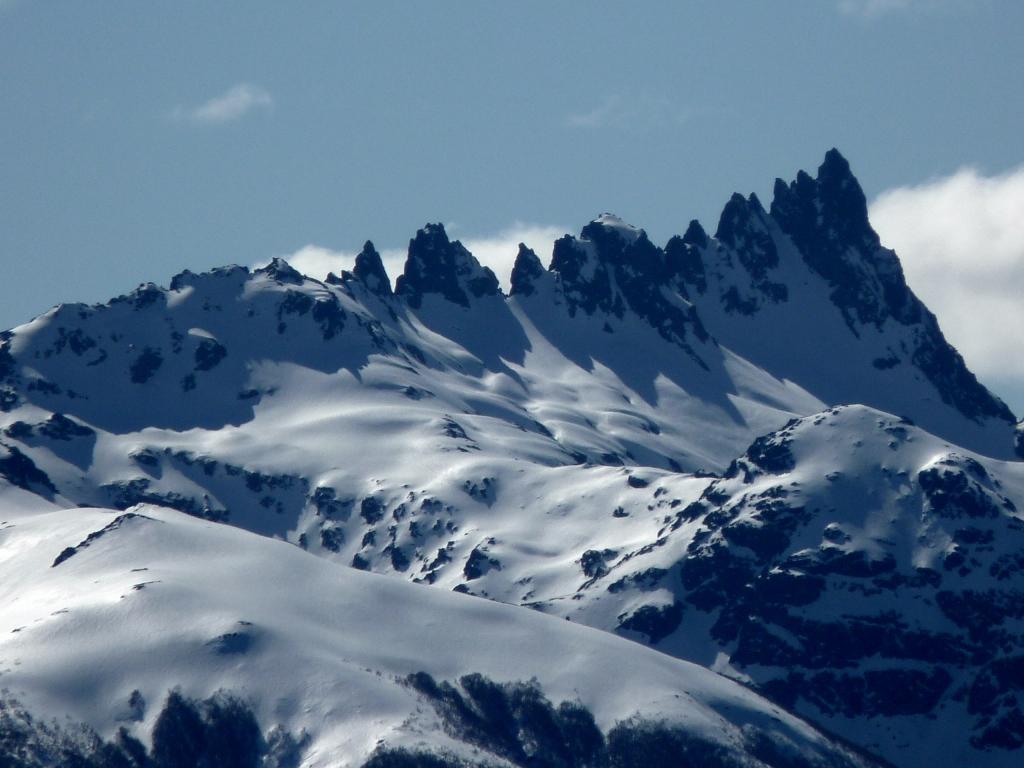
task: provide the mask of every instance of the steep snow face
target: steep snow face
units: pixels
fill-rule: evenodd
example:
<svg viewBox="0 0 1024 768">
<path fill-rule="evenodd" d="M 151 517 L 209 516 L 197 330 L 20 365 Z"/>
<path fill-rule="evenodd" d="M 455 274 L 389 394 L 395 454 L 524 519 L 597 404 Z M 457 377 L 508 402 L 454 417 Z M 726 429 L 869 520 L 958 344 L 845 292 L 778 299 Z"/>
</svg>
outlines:
<svg viewBox="0 0 1024 768">
<path fill-rule="evenodd" d="M 733 196 L 723 212 L 714 240 L 695 230 L 667 245 L 681 281 L 710 331 L 720 343 L 782 379 L 795 380 L 828 403 L 863 403 L 907 417 L 948 440 L 994 457 L 1009 458 L 1014 450 L 1006 437 L 1014 419 L 1008 408 L 978 383 L 956 351 L 945 340 L 934 317 L 907 286 L 896 254 L 883 247 L 868 221 L 865 198 L 845 159 L 832 149 L 814 179 L 802 171 L 790 185 L 778 180 L 769 214 L 755 197 Z"/>
<path fill-rule="evenodd" d="M 697 497 L 671 482 L 656 482 L 649 497 L 654 509 L 667 511 L 656 534 L 640 547 L 615 547 L 591 553 L 593 579 L 581 583 L 574 609 L 560 609 L 573 619 L 641 636 L 664 651 L 693 658 L 754 685 L 782 703 L 900 765 L 954 764 L 1007 765 L 1024 740 L 1020 668 L 1024 654 L 1024 594 L 1019 587 L 1024 560 L 1024 465 L 988 460 L 938 439 L 904 421 L 859 405 L 804 418 L 754 442 L 721 478 L 706 484 Z M 682 501 L 673 514 L 663 504 L 675 494 Z"/>
<path fill-rule="evenodd" d="M 0 657 L 5 691 L 31 712 L 87 724 L 107 737 L 122 726 L 146 742 L 170 689 L 197 700 L 227 690 L 251 705 L 262 728 L 307 735 L 302 766 L 357 765 L 381 744 L 473 756 L 471 746 L 452 737 L 404 678 L 419 671 L 445 681 L 476 671 L 498 682 L 535 680 L 553 701 L 578 701 L 592 712 L 602 731 L 633 716 L 667 722 L 722 750 L 723 764 L 766 765 L 755 758 L 766 738 L 798 765 L 858 766 L 867 764 L 756 694 L 711 672 L 595 630 L 496 603 L 419 587 L 334 565 L 285 544 L 160 508 L 141 506 L 124 513 L 94 508 L 25 513 L 8 507 L 0 531 Z"/>
</svg>

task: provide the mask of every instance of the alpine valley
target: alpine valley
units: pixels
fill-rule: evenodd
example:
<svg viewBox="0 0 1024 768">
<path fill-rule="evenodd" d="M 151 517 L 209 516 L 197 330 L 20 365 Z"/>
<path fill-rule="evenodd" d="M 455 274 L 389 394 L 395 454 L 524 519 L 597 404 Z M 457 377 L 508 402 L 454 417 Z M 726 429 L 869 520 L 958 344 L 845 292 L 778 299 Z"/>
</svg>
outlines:
<svg viewBox="0 0 1024 768">
<path fill-rule="evenodd" d="M 830 150 L 816 173 L 777 183 L 768 209 L 754 195 L 728 200 L 713 236 L 695 221 L 663 246 L 609 213 L 557 241 L 548 267 L 521 245 L 506 296 L 495 275 L 436 223 L 417 231 L 394 285 L 369 241 L 350 270 L 318 282 L 278 259 L 259 269 L 231 266 L 140 287 L 103 305 L 64 304 L 0 337 L 0 767 L 68 765 L 98 768 L 536 766 L 546 768 L 1018 766 L 1024 757 L 1024 430 L 1012 412 L 969 372 L 872 228 L 863 192 L 839 151 Z"/>
</svg>

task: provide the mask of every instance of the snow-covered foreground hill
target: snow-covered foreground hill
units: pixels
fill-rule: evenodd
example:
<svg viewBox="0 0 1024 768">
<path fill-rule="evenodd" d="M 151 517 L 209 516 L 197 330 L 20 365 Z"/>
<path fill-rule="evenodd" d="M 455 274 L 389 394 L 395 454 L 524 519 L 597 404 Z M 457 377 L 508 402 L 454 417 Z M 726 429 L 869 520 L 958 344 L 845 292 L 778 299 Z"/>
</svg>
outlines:
<svg viewBox="0 0 1024 768">
<path fill-rule="evenodd" d="M 501 762 L 492 744 L 467 742 L 443 726 L 428 697 L 405 679 L 422 672 L 441 682 L 477 673 L 494 682 L 534 681 L 545 698 L 582 704 L 603 732 L 630 718 L 675 726 L 695 745 L 719 755 L 713 765 L 762 765 L 755 756 L 786 755 L 793 765 L 867 765 L 758 695 L 707 670 L 592 629 L 488 601 L 425 588 L 331 564 L 284 543 L 161 508 L 141 506 L 124 513 L 97 509 L 35 510 L 19 513 L 11 504 L 0 527 L 0 666 L 5 693 L 31 712 L 86 724 L 108 738 L 121 726 L 147 743 L 170 691 L 200 701 L 226 691 L 251 707 L 262 730 L 291 734 L 308 766 L 359 765 L 383 745 Z"/>
<path fill-rule="evenodd" d="M 418 231 L 394 288 L 369 242 L 350 271 L 318 282 L 277 261 L 255 272 L 239 267 L 176 275 L 166 289 L 149 284 L 104 305 L 62 305 L 0 337 L 0 519 L 18 514 L 22 531 L 44 531 L 95 519 L 73 508 L 164 508 L 159 526 L 132 518 L 109 537 L 139 536 L 158 558 L 162 531 L 189 531 L 190 568 L 205 575 L 175 608 L 181 630 L 203 633 L 202 600 L 249 603 L 245 582 L 203 563 L 218 537 L 236 537 L 241 551 L 337 580 L 339 594 L 365 589 L 381 616 L 348 624 L 363 634 L 384 627 L 388 589 L 446 613 L 468 605 L 575 633 L 577 623 L 616 633 L 743 681 L 796 712 L 901 766 L 928 765 L 949 754 L 973 765 L 1015 766 L 1024 740 L 1021 580 L 1023 486 L 1017 418 L 969 372 L 868 224 L 863 196 L 843 157 L 832 150 L 817 174 L 778 184 L 769 211 L 755 197 L 731 199 L 712 238 L 695 222 L 661 249 L 638 230 L 607 214 L 557 242 L 548 268 L 522 246 L 506 297 L 493 274 L 435 224 Z M 556 684 L 560 668 L 591 685 L 597 673 L 579 671 L 570 652 L 536 647 L 554 676 L 469 665 L 389 669 L 388 689 L 416 698 L 391 678 L 423 669 L 443 681 L 476 672 L 509 681 L 537 676 L 552 701 L 572 697 Z M 128 551 L 89 547 L 46 574 L 66 573 L 90 551 L 106 568 L 121 569 Z M 278 604 L 313 613 L 310 592 L 280 578 Z M 106 623 L 110 644 L 146 631 L 147 618 Z M 5 589 L 3 607 L 32 605 L 29 580 Z M 151 726 L 162 694 L 125 679 L 147 697 Z M 424 658 L 451 640 L 435 636 L 415 646 Z M 261 694 L 252 701 L 269 728 L 272 702 Z M 61 696 L 37 701 L 45 710 L 76 707 Z M 624 707 L 597 718 L 603 729 L 630 713 Z M 442 591 L 466 592 L 509 605 L 501 608 Z M 78 687 L 87 692 L 105 675 L 97 674 Z M 67 653 L 94 645 L 69 639 Z M 35 523 L 25 509 L 50 510 Z M 74 716 L 99 725 L 81 705 Z M 188 693 L 200 702 L 213 688 Z M 615 649 L 635 648 L 608 636 Z M 4 543 L 0 559 L 18 552 Z"/>
</svg>

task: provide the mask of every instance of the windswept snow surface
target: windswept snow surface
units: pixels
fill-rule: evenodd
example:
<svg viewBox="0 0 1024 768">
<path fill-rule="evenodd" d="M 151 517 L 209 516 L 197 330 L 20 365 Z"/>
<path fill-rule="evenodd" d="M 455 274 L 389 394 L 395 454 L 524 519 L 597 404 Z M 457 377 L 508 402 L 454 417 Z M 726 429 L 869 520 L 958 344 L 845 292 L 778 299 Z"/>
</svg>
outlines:
<svg viewBox="0 0 1024 768">
<path fill-rule="evenodd" d="M 746 725 L 769 730 L 791 741 L 806 758 L 848 755 L 804 723 L 746 689 L 696 665 L 679 661 L 606 633 L 528 611 L 340 567 L 284 543 L 166 509 L 142 505 L 127 511 L 76 509 L 23 513 L 8 509 L 0 529 L 0 675 L 4 688 L 31 711 L 84 723 L 107 735 L 125 724 L 145 740 L 164 698 L 172 687 L 195 699 L 226 690 L 251 703 L 260 723 L 310 735 L 304 766 L 357 765 L 380 744 L 466 752 L 466 746 L 446 737 L 431 711 L 401 679 L 424 670 L 439 679 L 454 679 L 473 670 L 498 681 L 537 681 L 552 700 L 578 700 L 590 709 L 603 730 L 634 715 L 672 722 L 743 755 Z"/>
</svg>

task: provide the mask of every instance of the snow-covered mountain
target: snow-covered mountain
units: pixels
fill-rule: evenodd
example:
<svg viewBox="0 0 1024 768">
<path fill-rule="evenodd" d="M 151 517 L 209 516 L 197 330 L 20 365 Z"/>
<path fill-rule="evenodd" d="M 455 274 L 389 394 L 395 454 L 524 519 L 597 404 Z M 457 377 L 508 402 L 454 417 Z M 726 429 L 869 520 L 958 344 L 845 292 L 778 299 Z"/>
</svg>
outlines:
<svg viewBox="0 0 1024 768">
<path fill-rule="evenodd" d="M 141 506 L 119 515 L 108 510 L 22 508 L 12 503 L 0 533 L 5 558 L 0 562 L 3 642 L 0 657 L 7 706 L 86 726 L 115 744 L 121 727 L 149 743 L 162 731 L 187 735 L 168 700 L 215 701 L 229 693 L 260 726 L 250 741 L 276 747 L 269 757 L 278 765 L 351 766 L 399 750 L 504 764 L 536 750 L 542 765 L 572 765 L 544 751 L 586 735 L 599 754 L 604 732 L 622 759 L 644 759 L 641 751 L 616 745 L 616 736 L 640 739 L 652 731 L 707 757 L 710 765 L 773 765 L 781 754 L 792 765 L 862 766 L 871 764 L 745 688 L 707 670 L 596 630 L 488 601 L 465 598 L 334 565 L 284 543 L 161 508 Z M 486 709 L 503 688 L 524 735 L 514 744 Z M 453 688 L 444 688 L 445 680 L 457 680 L 469 705 L 480 709 L 479 723 L 449 710 Z M 2 715 L 11 713 L 0 705 L 0 734 L 9 735 Z M 186 752 L 189 746 L 183 738 L 167 751 Z"/>
<path fill-rule="evenodd" d="M 425 689 L 394 681 L 420 670 L 444 681 L 477 672 L 504 682 L 536 678 L 551 701 L 580 697 L 605 734 L 634 714 L 677 722 L 715 705 L 702 693 L 669 708 L 659 690 L 694 691 L 698 676 L 762 713 L 780 705 L 899 766 L 927 765 L 954 755 L 963 765 L 1014 765 L 1024 738 L 1021 691 L 1024 470 L 1018 420 L 968 371 L 869 224 L 863 195 L 844 158 L 832 149 L 816 175 L 778 183 L 768 212 L 754 196 L 729 200 L 713 238 L 696 222 L 663 247 L 609 213 L 557 241 L 549 267 L 521 245 L 506 297 L 494 274 L 436 224 L 417 232 L 394 288 L 370 242 L 348 272 L 313 281 L 278 259 L 256 271 L 237 267 L 176 275 L 166 290 L 150 283 L 103 305 L 62 305 L 0 336 L 0 518 L 12 519 L 0 557 L 19 577 L 4 581 L 3 614 L 25 628 L 0 641 L 1 657 L 23 661 L 0 679 L 28 708 L 69 715 L 110 738 L 126 691 L 156 703 L 175 685 L 199 703 L 222 687 L 249 696 L 261 726 L 313 734 L 316 765 L 359 764 L 376 745 L 315 724 L 324 711 L 344 712 L 345 733 L 407 745 L 403 723 Z M 108 617 L 81 622 L 42 619 L 53 594 L 86 613 L 108 577 L 120 596 L 137 556 L 167 566 L 175 597 L 163 604 L 160 585 L 129 594 Z M 370 728 L 310 676 L 325 648 L 383 676 L 365 696 L 381 705 Z M 256 653 L 189 668 L 185 660 L 212 637 L 257 633 Z M 795 720 L 778 730 L 800 755 L 859 760 Z M 100 625 L 124 670 L 101 664 L 74 685 L 61 687 L 69 664 L 88 667 Z M 742 737 L 743 715 L 718 728 L 735 755 L 781 766 Z M 621 671 L 606 687 L 572 660 L 584 645 Z M 668 656 L 695 662 L 757 689 L 776 705 Z M 153 706 L 132 731 L 149 744 L 158 712 Z M 36 618 L 55 628 L 52 641 L 30 640 Z M 654 651 L 574 625 L 584 624 L 654 646 Z M 506 630 L 522 654 L 495 653 Z M 337 613 L 351 637 L 328 642 Z M 614 687 L 628 703 L 597 707 Z M 524 761 L 508 744 L 489 758 Z M 480 637 L 490 651 L 470 651 L 462 636 Z M 442 591 L 464 592 L 509 604 L 507 608 Z M 687 682 L 648 684 L 667 672 Z M 431 749 L 464 749 L 425 737 Z M 277 689 L 292 709 L 273 709 Z M 263 629 L 223 629 L 241 620 Z M 67 546 L 76 554 L 49 568 Z"/>
</svg>

